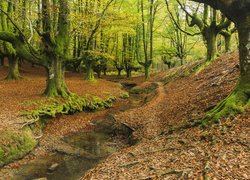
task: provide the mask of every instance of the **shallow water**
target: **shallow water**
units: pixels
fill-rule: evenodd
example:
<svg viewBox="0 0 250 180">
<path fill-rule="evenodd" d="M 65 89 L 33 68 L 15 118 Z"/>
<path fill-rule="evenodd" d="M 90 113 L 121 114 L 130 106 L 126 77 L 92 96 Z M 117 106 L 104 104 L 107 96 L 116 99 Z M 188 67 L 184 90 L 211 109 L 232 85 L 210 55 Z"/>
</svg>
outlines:
<svg viewBox="0 0 250 180">
<path fill-rule="evenodd" d="M 59 153 L 52 153 L 46 156 L 39 157 L 25 165 L 22 166 L 19 171 L 15 174 L 14 179 L 21 180 L 30 180 L 38 178 L 45 178 L 53 180 L 73 180 L 78 179 L 83 176 L 86 171 L 92 168 L 96 165 L 103 159 L 121 148 L 121 143 L 123 142 L 115 138 L 110 134 L 99 132 L 91 131 L 93 132 L 79 132 L 68 136 L 63 139 L 64 142 L 75 148 L 80 150 L 84 150 L 92 155 L 92 159 L 89 159 L 89 157 L 84 157 L 72 156 Z M 58 166 L 55 170 L 51 171 L 49 168 L 54 164 L 58 164 Z"/>
</svg>

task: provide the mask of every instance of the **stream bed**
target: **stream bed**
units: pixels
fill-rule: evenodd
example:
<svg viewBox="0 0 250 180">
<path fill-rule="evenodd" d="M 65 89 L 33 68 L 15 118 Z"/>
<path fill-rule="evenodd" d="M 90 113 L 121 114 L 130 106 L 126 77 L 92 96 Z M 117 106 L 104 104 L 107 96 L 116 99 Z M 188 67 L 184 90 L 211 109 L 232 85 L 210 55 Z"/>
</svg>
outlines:
<svg viewBox="0 0 250 180">
<path fill-rule="evenodd" d="M 113 114 L 126 111 L 133 108 L 139 107 L 145 104 L 147 100 L 151 99 L 154 95 L 154 93 L 135 92 L 136 94 L 130 93 L 131 97 L 127 99 L 123 99 L 120 103 L 117 103 L 116 108 L 110 109 L 108 114 L 99 118 L 102 120 L 92 121 L 94 128 L 90 130 L 83 130 L 76 133 L 70 134 L 62 138 L 51 141 L 54 146 L 46 156 L 39 156 L 25 164 L 21 165 L 15 173 L 12 179 L 17 180 L 47 180 L 76 180 L 84 176 L 87 171 L 93 168 L 108 156 L 117 151 L 124 148 L 135 144 L 137 140 L 132 136 L 133 130 L 125 124 L 119 123 L 114 119 Z M 127 90 L 137 85 L 135 84 L 123 85 Z M 53 138 L 52 134 L 51 138 Z"/>
<path fill-rule="evenodd" d="M 42 179 L 55 180 L 74 180 L 78 179 L 83 176 L 86 171 L 94 167 L 109 155 L 113 153 L 126 146 L 127 146 L 127 141 L 125 137 L 115 135 L 111 133 L 101 132 L 101 130 L 96 131 L 81 131 L 67 136 L 62 139 L 64 142 L 74 148 L 79 150 L 79 156 L 75 155 L 70 155 L 60 152 L 52 152 L 45 156 L 38 157 L 34 160 L 30 161 L 28 164 L 22 165 L 19 170 L 14 176 L 13 179 L 18 180 L 30 180 L 42 178 Z M 80 156 L 80 151 L 86 151 L 86 158 L 81 152 Z M 91 158 L 87 155 L 90 154 Z"/>
</svg>

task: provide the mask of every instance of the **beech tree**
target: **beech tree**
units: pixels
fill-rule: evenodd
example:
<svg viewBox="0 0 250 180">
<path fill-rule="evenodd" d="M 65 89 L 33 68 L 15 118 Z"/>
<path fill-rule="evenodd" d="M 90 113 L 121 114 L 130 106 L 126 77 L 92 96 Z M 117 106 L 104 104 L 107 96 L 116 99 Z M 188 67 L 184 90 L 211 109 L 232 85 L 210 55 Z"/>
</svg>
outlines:
<svg viewBox="0 0 250 180">
<path fill-rule="evenodd" d="M 10 20 L 13 26 L 15 26 L 15 31 L 10 31 L 3 29 L 0 33 L 0 40 L 2 40 L 11 43 L 14 48 L 16 55 L 21 58 L 28 60 L 45 68 L 47 72 L 47 86 L 44 94 L 50 96 L 61 96 L 65 97 L 71 94 L 70 93 L 64 82 L 64 67 L 63 69 L 64 62 L 67 58 L 70 37 L 69 39 L 69 15 L 70 11 L 69 8 L 69 4 L 67 0 L 60 0 L 57 2 L 53 1 L 54 5 L 59 5 L 59 12 L 54 11 L 52 15 L 52 6 L 49 0 L 42 0 L 42 17 L 41 15 L 42 31 L 36 29 L 41 39 L 41 49 L 39 52 L 35 50 L 35 48 L 31 46 L 27 39 L 18 26 L 14 22 L 8 14 L 1 8 L 1 12 Z M 14 32 L 17 31 L 17 33 Z"/>
<path fill-rule="evenodd" d="M 19 71 L 18 63 L 18 59 L 19 57 L 17 56 L 15 48 L 8 42 L 2 42 L 1 45 L 2 46 L 1 59 L 5 58 L 4 57 L 8 59 L 9 65 L 9 71 L 7 76 L 6 79 L 11 80 L 13 79 L 16 80 L 21 78 Z M 1 13 L 0 16 L 1 21 L 0 26 L 0 31 L 12 31 L 14 27 L 13 26 L 10 21 L 4 13 Z M 9 15 L 13 15 L 13 1 L 8 2 L 4 1 L 1 1 L 0 4 L 0 8 L 4 11 L 8 13 Z M 1 62 L 0 64 L 2 64 Z"/>
<path fill-rule="evenodd" d="M 170 9 L 167 2 L 168 10 L 171 14 L 169 17 L 171 22 L 167 24 L 167 21 L 166 24 L 166 32 L 161 36 L 165 39 L 169 40 L 169 46 L 166 46 L 165 42 L 161 52 L 162 54 L 162 59 L 164 63 L 168 65 L 168 67 L 171 67 L 171 63 L 173 65 L 174 63 L 170 60 L 176 57 L 180 60 L 180 64 L 183 65 L 185 61 L 185 60 L 190 53 L 190 52 L 196 44 L 197 40 L 194 42 L 189 42 L 189 37 L 187 33 L 186 34 L 188 27 L 187 23 L 183 17 L 184 14 L 179 10 L 179 8 L 178 4 L 173 4 L 172 7 L 172 12 L 170 12 Z"/>
<path fill-rule="evenodd" d="M 178 3 L 180 7 L 186 14 L 186 20 L 189 26 L 192 27 L 197 26 L 200 31 L 201 36 L 202 34 L 207 50 L 207 61 L 209 61 L 214 60 L 217 56 L 217 37 L 220 32 L 224 29 L 230 26 L 231 23 L 232 22 L 222 16 L 224 18 L 218 18 L 219 14 L 216 9 L 211 8 L 211 7 L 206 4 L 204 5 L 202 15 L 200 12 L 200 5 L 199 5 L 191 12 L 190 13 L 191 9 L 189 8 L 179 0 L 177 0 Z M 169 9 L 169 5 L 168 0 L 166 0 L 166 4 L 168 9 L 168 11 L 171 15 L 172 18 L 173 16 Z M 176 23 L 177 27 L 181 28 L 178 22 L 175 19 L 175 25 Z M 192 35 L 196 35 L 200 33 L 197 33 L 196 33 Z M 185 32 L 187 31 L 183 30 L 181 31 Z M 190 33 L 187 34 L 191 35 Z"/>
<path fill-rule="evenodd" d="M 153 58 L 153 42 L 154 35 L 153 37 L 154 30 L 154 26 L 156 14 L 159 7 L 159 1 L 157 0 L 149 0 L 147 5 L 149 6 L 145 7 L 144 0 L 140 0 L 140 5 L 139 3 L 140 8 L 142 23 L 142 38 L 144 57 L 145 61 L 139 61 L 140 64 L 144 67 L 145 73 L 145 79 L 148 80 L 150 76 L 149 71 L 151 64 L 152 66 Z M 148 14 L 145 15 L 145 9 L 148 8 L 147 10 Z"/>
<path fill-rule="evenodd" d="M 229 27 L 225 29 L 220 32 L 220 34 L 224 37 L 225 45 L 225 52 L 229 52 L 232 50 L 231 47 L 232 42 L 231 44 L 232 35 L 237 32 L 237 31 L 236 27 Z"/>
<path fill-rule="evenodd" d="M 250 46 L 250 0 L 229 0 L 231 1 L 225 0 L 191 0 L 193 1 L 209 5 L 215 9 L 221 10 L 225 14 L 227 18 L 234 22 L 238 31 L 239 35 L 239 48 L 240 62 L 239 60 L 240 66 L 240 75 L 238 83 L 232 93 L 224 100 L 217 105 L 214 109 L 210 111 L 206 117 L 204 122 L 212 120 L 216 120 L 223 116 L 229 116 L 235 114 L 233 113 L 238 113 L 243 112 L 246 108 L 250 106 Z"/>
</svg>

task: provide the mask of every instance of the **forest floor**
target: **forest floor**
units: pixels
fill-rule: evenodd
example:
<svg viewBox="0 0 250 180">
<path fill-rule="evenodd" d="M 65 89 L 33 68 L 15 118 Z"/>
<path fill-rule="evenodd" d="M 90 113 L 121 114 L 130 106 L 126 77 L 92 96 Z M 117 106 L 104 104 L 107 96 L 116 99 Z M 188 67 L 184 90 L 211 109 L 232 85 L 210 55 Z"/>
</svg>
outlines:
<svg viewBox="0 0 250 180">
<path fill-rule="evenodd" d="M 145 106 L 116 115 L 115 118 L 120 121 L 125 122 L 135 130 L 134 135 L 139 139 L 139 143 L 114 154 L 86 174 L 83 179 L 194 179 L 250 179 L 250 110 L 237 117 L 221 120 L 221 123 L 208 128 L 202 129 L 197 127 L 178 130 L 171 133 L 171 129 L 179 125 L 183 125 L 195 118 L 201 118 L 206 112 L 223 99 L 231 92 L 236 83 L 239 74 L 237 54 L 233 53 L 222 56 L 214 63 L 199 73 L 177 79 L 159 87 L 157 96 Z M 164 74 L 160 74 L 153 78 L 153 81 L 159 77 L 164 77 Z"/>
<path fill-rule="evenodd" d="M 112 94 L 118 97 L 125 92 L 116 82 L 123 83 L 137 84 L 137 88 L 144 88 L 153 83 L 157 84 L 156 94 L 147 100 L 147 103 L 137 104 L 133 106 L 129 100 L 121 99 L 110 109 L 93 113 L 80 113 L 69 116 L 60 116 L 51 121 L 45 129 L 39 145 L 33 153 L 20 160 L 3 167 L 0 171 L 0 177 L 10 178 L 12 170 L 42 154 L 46 154 L 46 147 L 55 140 L 69 133 L 75 132 L 89 127 L 90 122 L 108 113 L 113 113 L 116 120 L 126 124 L 134 130 L 133 136 L 139 141 L 134 145 L 126 148 L 113 154 L 97 166 L 86 173 L 82 179 L 194 179 L 212 178 L 217 179 L 250 179 L 250 130 L 250 110 L 237 117 L 221 120 L 221 123 L 208 128 L 203 129 L 196 127 L 172 131 L 176 127 L 187 123 L 202 116 L 230 93 L 235 85 L 239 76 L 238 57 L 236 53 L 230 53 L 222 56 L 214 63 L 199 73 L 185 76 L 183 69 L 179 68 L 167 72 L 163 72 L 153 75 L 149 82 L 143 83 L 143 77 L 138 77 L 127 80 L 109 78 L 90 83 L 83 80 L 81 75 L 66 73 L 66 80 L 70 90 L 81 95 L 86 93 L 105 97 L 105 95 Z M 11 128 L 18 129 L 20 125 L 16 123 L 24 120 L 16 116 L 28 106 L 30 101 L 40 101 L 42 92 L 45 86 L 44 72 L 41 70 L 39 75 L 31 70 L 22 73 L 26 78 L 20 81 L 0 81 L 0 110 L 0 129 Z M 7 69 L 1 68 L 0 77 L 4 77 Z M 129 106 L 123 111 L 119 108 L 124 108 L 124 102 Z"/>
</svg>

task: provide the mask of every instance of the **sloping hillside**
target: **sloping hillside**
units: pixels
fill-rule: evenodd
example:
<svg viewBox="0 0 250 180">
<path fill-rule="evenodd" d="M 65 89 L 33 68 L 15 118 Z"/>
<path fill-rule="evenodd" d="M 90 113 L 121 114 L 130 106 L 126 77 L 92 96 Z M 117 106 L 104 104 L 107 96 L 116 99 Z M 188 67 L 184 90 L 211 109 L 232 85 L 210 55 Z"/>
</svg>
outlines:
<svg viewBox="0 0 250 180">
<path fill-rule="evenodd" d="M 102 163 L 94 169 L 88 172 L 83 179 L 193 179 L 207 178 L 226 179 L 250 179 L 249 165 L 250 163 L 249 157 L 250 139 L 249 133 L 250 127 L 250 111 L 237 117 L 221 120 L 221 123 L 204 129 L 196 127 L 184 129 L 176 130 L 176 126 L 183 125 L 196 119 L 202 118 L 205 113 L 228 95 L 235 85 L 239 74 L 238 61 L 238 56 L 234 53 L 224 55 L 211 65 L 198 74 L 193 74 L 187 77 L 172 78 L 168 84 L 159 83 L 158 94 L 150 103 L 137 109 L 133 109 L 129 111 L 123 112 L 115 116 L 116 120 L 124 122 L 134 129 L 134 135 L 140 140 L 137 144 L 112 155 Z M 167 78 L 166 74 L 162 73 L 152 78 L 153 81 Z M 182 69 L 180 74 L 185 75 L 185 73 Z"/>
</svg>

